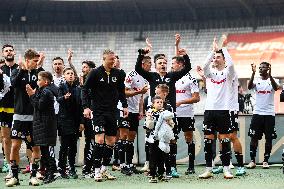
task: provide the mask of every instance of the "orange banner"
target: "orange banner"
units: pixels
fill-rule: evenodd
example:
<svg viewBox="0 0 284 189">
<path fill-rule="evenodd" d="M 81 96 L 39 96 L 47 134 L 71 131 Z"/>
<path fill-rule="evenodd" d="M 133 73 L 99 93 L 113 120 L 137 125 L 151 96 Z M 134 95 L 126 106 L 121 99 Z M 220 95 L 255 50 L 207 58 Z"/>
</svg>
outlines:
<svg viewBox="0 0 284 189">
<path fill-rule="evenodd" d="M 272 77 L 278 77 L 284 78 L 284 32 L 271 32 L 269 33 L 257 33 L 235 34 L 228 34 L 228 50 L 232 57 L 238 73 L 239 78 L 250 78 L 251 74 L 251 63 L 255 63 L 258 67 L 261 62 L 265 61 L 271 63 L 272 67 Z"/>
</svg>

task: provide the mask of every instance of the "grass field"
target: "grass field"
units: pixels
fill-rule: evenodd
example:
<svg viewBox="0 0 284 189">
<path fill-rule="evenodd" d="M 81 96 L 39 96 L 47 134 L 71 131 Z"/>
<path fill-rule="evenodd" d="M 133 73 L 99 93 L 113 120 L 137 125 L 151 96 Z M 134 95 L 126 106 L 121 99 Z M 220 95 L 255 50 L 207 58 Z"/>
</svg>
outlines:
<svg viewBox="0 0 284 189">
<path fill-rule="evenodd" d="M 81 169 L 79 168 L 77 169 L 79 174 L 79 179 L 74 180 L 70 179 L 67 180 L 59 179 L 54 182 L 50 184 L 36 187 L 34 188 L 60 188 L 64 189 L 79 188 L 88 189 L 86 188 L 99 189 L 123 189 L 127 188 L 134 189 L 147 189 L 151 188 L 158 189 L 183 189 L 187 188 L 196 189 L 220 189 L 224 188 L 231 189 L 241 189 L 245 188 L 252 189 L 284 189 L 284 175 L 281 170 L 279 165 L 275 165 L 270 168 L 265 170 L 260 167 L 252 170 L 247 170 L 247 175 L 242 177 L 236 177 L 230 180 L 223 179 L 223 174 L 216 175 L 215 174 L 213 178 L 205 180 L 198 179 L 198 174 L 202 173 L 204 169 L 204 166 L 196 166 L 196 174 L 188 176 L 184 175 L 186 168 L 186 166 L 182 165 L 178 165 L 178 172 L 181 173 L 181 177 L 176 179 L 172 179 L 167 183 L 162 182 L 154 184 L 152 183 L 148 183 L 148 179 L 146 176 L 142 175 L 125 176 L 116 171 L 112 173 L 117 176 L 117 180 L 113 181 L 106 181 L 98 183 L 91 179 L 81 179 Z M 20 189 L 28 188 L 32 188 L 28 183 L 29 175 L 20 174 L 19 176 L 22 181 L 20 186 L 16 187 Z M 5 180 L 1 179 L 0 184 L 0 188 L 5 188 L 4 181 Z M 2 173 L 0 175 L 2 178 L 6 175 Z M 235 169 L 232 171 L 235 172 Z"/>
</svg>

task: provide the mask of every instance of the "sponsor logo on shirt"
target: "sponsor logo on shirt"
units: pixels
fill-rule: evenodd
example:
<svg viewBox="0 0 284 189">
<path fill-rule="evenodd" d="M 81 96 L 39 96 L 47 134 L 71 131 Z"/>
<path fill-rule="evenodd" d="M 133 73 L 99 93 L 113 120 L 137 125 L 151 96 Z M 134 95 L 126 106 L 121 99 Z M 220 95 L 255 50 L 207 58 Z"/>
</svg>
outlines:
<svg viewBox="0 0 284 189">
<path fill-rule="evenodd" d="M 223 79 L 219 81 L 215 81 L 214 79 L 211 79 L 211 82 L 215 84 L 219 84 L 217 85 L 224 83 L 226 80 L 226 78 Z"/>
<path fill-rule="evenodd" d="M 270 94 L 272 92 L 270 91 L 257 91 L 258 94 Z"/>
<path fill-rule="evenodd" d="M 176 90 L 176 93 L 185 93 L 187 91 L 185 90 Z"/>
</svg>

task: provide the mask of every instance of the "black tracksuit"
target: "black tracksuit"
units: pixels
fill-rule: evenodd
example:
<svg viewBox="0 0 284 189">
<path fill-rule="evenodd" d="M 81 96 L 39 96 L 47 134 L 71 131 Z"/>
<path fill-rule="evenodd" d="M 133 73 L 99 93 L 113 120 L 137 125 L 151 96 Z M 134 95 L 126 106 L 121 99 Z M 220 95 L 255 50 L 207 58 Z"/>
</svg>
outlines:
<svg viewBox="0 0 284 189">
<path fill-rule="evenodd" d="M 169 72 L 163 77 L 162 77 L 156 72 L 149 72 L 145 71 L 142 67 L 142 61 L 144 57 L 144 55 L 138 55 L 137 61 L 135 67 L 135 71 L 148 81 L 150 85 L 150 96 L 153 97 L 155 96 L 155 89 L 157 85 L 161 84 L 165 84 L 169 86 L 169 93 L 167 97 L 167 98 L 174 109 L 175 112 L 176 108 L 176 92 L 175 83 L 185 75 L 191 70 L 191 64 L 188 55 L 184 55 L 183 57 L 185 61 L 185 67 L 180 71 L 173 72 Z"/>
</svg>

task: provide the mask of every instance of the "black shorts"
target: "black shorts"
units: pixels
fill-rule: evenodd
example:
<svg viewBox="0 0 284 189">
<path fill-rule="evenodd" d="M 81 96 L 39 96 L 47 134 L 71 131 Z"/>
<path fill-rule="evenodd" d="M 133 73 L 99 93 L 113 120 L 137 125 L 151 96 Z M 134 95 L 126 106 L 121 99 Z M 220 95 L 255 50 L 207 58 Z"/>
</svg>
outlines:
<svg viewBox="0 0 284 189">
<path fill-rule="evenodd" d="M 204 112 L 204 116 L 203 129 L 204 135 L 210 135 L 216 133 L 214 132 L 218 132 L 220 134 L 227 134 L 231 133 L 231 126 L 229 110 L 207 110 Z"/>
<path fill-rule="evenodd" d="M 13 117 L 13 113 L 1 112 L 0 113 L 0 126 L 3 127 L 10 128 L 12 127 Z"/>
<path fill-rule="evenodd" d="M 239 131 L 238 118 L 238 112 L 236 111 L 230 111 L 230 116 L 231 128 L 231 132 Z"/>
<path fill-rule="evenodd" d="M 93 118 L 93 122 L 95 135 L 105 133 L 105 135 L 110 136 L 116 136 L 117 132 L 117 120 L 115 116 L 115 112 L 111 113 L 94 113 Z"/>
<path fill-rule="evenodd" d="M 248 134 L 250 137 L 254 137 L 258 139 L 259 140 L 261 140 L 264 133 L 266 139 L 276 139 L 277 137 L 275 126 L 275 116 L 269 115 L 263 115 L 253 114 L 251 122 L 250 127 Z"/>
<path fill-rule="evenodd" d="M 195 121 L 194 117 L 177 117 L 177 123 L 178 121 L 177 126 L 180 133 L 181 129 L 183 132 L 193 131 L 195 130 L 194 125 Z"/>
<path fill-rule="evenodd" d="M 33 143 L 32 136 L 32 132 L 33 122 L 31 121 L 22 121 L 14 120 L 11 130 L 11 139 L 19 139 L 23 140 L 29 145 L 34 146 Z"/>
<path fill-rule="evenodd" d="M 133 131 L 137 132 L 138 131 L 139 121 L 139 113 L 133 113 L 129 112 L 129 114 L 127 118 L 120 118 L 119 122 L 118 123 L 118 127 L 121 128 L 127 128 L 130 130 L 128 131 Z"/>
</svg>

